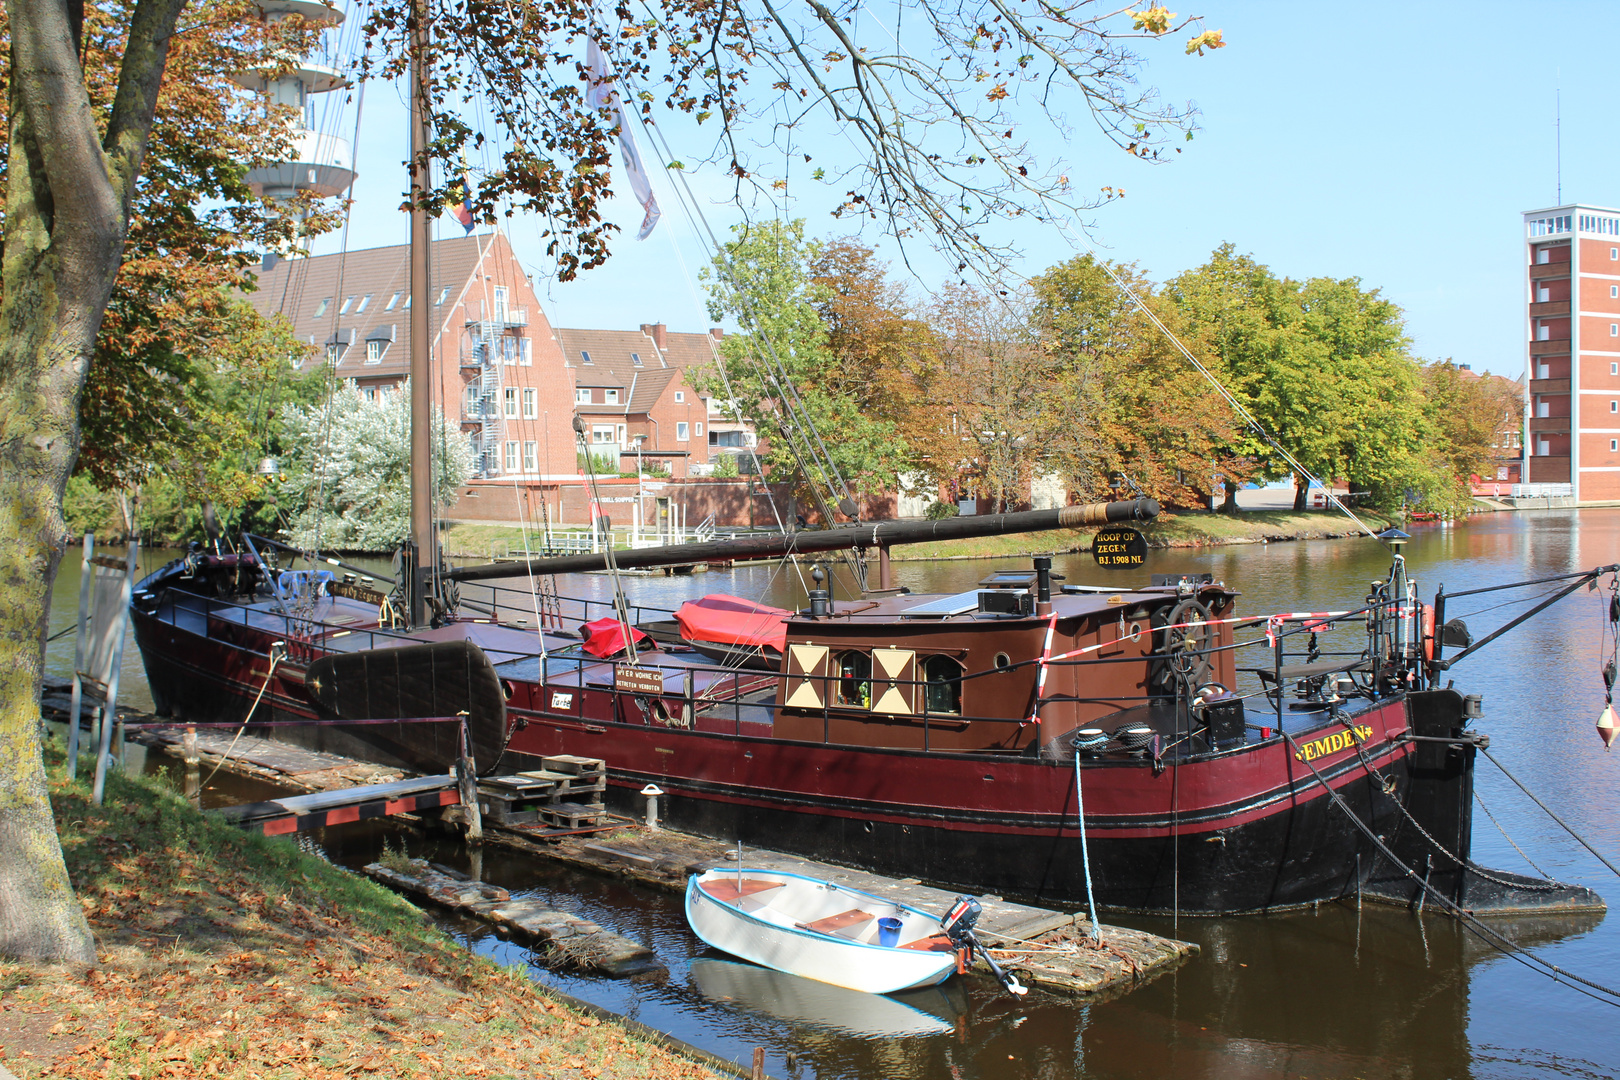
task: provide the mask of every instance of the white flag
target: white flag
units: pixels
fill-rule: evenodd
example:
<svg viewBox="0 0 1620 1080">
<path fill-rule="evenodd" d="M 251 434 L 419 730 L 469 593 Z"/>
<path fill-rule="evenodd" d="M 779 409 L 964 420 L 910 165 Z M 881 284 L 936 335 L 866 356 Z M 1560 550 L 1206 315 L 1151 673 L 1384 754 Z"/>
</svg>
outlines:
<svg viewBox="0 0 1620 1080">
<path fill-rule="evenodd" d="M 645 239 L 652 231 L 661 216 L 643 160 L 619 102 L 619 97 L 608 72 L 606 59 L 594 37 L 587 42 L 587 66 L 593 79 L 587 94 L 587 102 L 592 108 L 610 111 L 619 129 L 621 159 L 625 167 L 632 192 L 646 212 L 636 239 Z"/>
</svg>

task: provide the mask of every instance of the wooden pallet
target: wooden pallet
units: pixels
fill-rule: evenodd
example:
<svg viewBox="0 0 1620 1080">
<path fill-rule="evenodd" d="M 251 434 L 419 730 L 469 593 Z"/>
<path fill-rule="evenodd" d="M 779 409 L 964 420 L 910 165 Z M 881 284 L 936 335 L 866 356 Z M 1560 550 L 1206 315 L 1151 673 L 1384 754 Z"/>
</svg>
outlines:
<svg viewBox="0 0 1620 1080">
<path fill-rule="evenodd" d="M 547 769 L 517 774 L 521 778 L 526 779 L 535 784 L 551 784 L 550 794 L 554 796 L 571 795 L 576 793 L 605 791 L 606 785 L 605 775 L 598 775 L 593 777 L 555 771 Z"/>
<path fill-rule="evenodd" d="M 585 779 L 606 777 L 606 767 L 604 759 L 585 758 L 574 755 L 556 755 L 542 757 L 542 769 L 551 772 L 571 774 Z"/>
<path fill-rule="evenodd" d="M 585 804 L 559 802 L 548 804 L 538 808 L 540 821 L 555 828 L 580 828 L 598 825 L 606 815 L 605 807 L 599 803 Z"/>
</svg>

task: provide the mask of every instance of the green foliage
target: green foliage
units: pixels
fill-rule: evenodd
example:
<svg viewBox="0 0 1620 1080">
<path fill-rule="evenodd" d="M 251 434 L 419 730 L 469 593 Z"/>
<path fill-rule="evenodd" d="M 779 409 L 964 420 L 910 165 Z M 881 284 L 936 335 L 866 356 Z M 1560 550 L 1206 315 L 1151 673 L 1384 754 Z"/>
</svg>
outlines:
<svg viewBox="0 0 1620 1080">
<path fill-rule="evenodd" d="M 959 515 L 959 507 L 952 503 L 936 500 L 925 509 L 924 516 L 926 520 L 938 521 L 948 519 Z"/>
<path fill-rule="evenodd" d="M 814 279 L 810 268 L 823 248 L 819 242 L 805 239 L 803 220 L 737 227 L 722 256 L 703 274 L 710 296 L 708 307 L 712 319 L 735 318 L 745 330 L 719 343 L 725 379 L 717 368 L 694 374 L 699 391 L 732 403 L 740 416 L 754 425 L 767 442 L 766 466 L 773 478 L 796 477 L 802 459 L 814 484 L 827 484 L 818 462 L 827 457 L 848 484 L 890 487 L 907 459 L 907 450 L 891 422 L 868 416 L 861 408 L 857 389 L 839 378 L 839 359 L 828 346 L 828 330 L 818 306 L 828 299 L 828 288 Z"/>
<path fill-rule="evenodd" d="M 619 468 L 617 459 L 613 455 L 576 451 L 576 467 L 580 472 L 593 473 L 598 477 L 619 475 Z"/>
<path fill-rule="evenodd" d="M 1314 278 L 1302 283 L 1279 277 L 1227 243 L 1205 265 L 1172 279 L 1165 292 L 1226 372 L 1229 388 L 1304 467 L 1320 478 L 1348 480 L 1353 489 L 1368 492 L 1368 504 L 1380 508 L 1399 505 L 1406 490 L 1435 491 L 1447 483 L 1433 451 L 1439 436 L 1420 405 L 1418 363 L 1409 353 L 1400 308 L 1356 279 Z M 1230 448 L 1235 455 L 1250 456 L 1264 476 L 1287 476 L 1289 464 L 1250 432 Z"/>
<path fill-rule="evenodd" d="M 298 509 L 287 532 L 293 544 L 310 549 L 385 551 L 396 548 L 408 533 L 410 510 L 409 448 L 410 438 L 409 384 L 397 393 L 385 393 L 370 401 L 353 388 L 337 388 L 326 406 L 289 405 L 282 411 L 287 446 L 286 477 L 278 490 L 282 501 Z M 472 469 L 472 452 L 466 437 L 436 409 L 432 420 L 433 500 L 436 507 L 449 508 Z"/>
<path fill-rule="evenodd" d="M 739 475 L 738 460 L 738 455 L 726 453 L 721 453 L 713 459 L 714 468 L 713 475 L 717 478 L 734 478 Z"/>
</svg>

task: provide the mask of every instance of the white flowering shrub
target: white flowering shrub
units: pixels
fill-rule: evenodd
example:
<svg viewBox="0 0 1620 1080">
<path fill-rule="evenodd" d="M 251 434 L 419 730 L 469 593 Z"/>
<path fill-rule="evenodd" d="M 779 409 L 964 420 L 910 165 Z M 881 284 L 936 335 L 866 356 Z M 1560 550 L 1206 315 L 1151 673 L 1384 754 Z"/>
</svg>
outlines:
<svg viewBox="0 0 1620 1080">
<path fill-rule="evenodd" d="M 345 386 L 334 393 L 329 405 L 287 406 L 282 417 L 288 454 L 287 473 L 278 497 L 290 515 L 289 541 L 305 549 L 392 551 L 409 533 L 410 499 L 410 410 L 408 385 L 397 392 L 381 394 L 369 401 L 357 390 Z M 436 406 L 432 422 L 434 502 L 442 511 L 454 503 L 458 486 L 465 483 L 473 467 L 470 443 Z"/>
</svg>

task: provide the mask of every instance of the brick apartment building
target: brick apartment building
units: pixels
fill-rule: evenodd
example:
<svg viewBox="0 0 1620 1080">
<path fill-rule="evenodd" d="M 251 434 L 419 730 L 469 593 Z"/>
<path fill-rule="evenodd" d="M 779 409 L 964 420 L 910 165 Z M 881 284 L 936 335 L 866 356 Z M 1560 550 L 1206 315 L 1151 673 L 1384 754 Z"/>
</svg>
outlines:
<svg viewBox="0 0 1620 1080">
<path fill-rule="evenodd" d="M 1528 292 L 1526 321 L 1527 345 L 1528 456 L 1526 481 L 1533 484 L 1567 484 L 1576 502 L 1620 499 L 1620 210 L 1573 204 L 1524 213 Z"/>
<path fill-rule="evenodd" d="M 718 453 L 743 455 L 755 443 L 751 428 L 729 420 L 688 382 L 689 369 L 712 362 L 719 331 L 671 334 L 663 324 L 643 324 L 637 331 L 553 330 L 505 234 L 497 232 L 435 241 L 432 251 L 433 401 L 461 430 L 474 452 L 475 471 L 448 518 L 468 520 L 585 522 L 574 421 L 577 411 L 596 456 L 609 458 L 613 471 L 635 472 L 638 457 L 678 482 L 710 473 Z M 401 391 L 410 367 L 409 245 L 287 260 L 267 258 L 250 301 L 263 315 L 281 314 L 337 375 L 368 397 Z M 694 490 L 694 509 L 748 520 L 755 496 Z"/>
<path fill-rule="evenodd" d="M 432 250 L 433 401 L 451 421 L 458 421 L 475 454 L 474 484 L 553 481 L 575 476 L 572 384 L 567 380 L 560 352 L 528 279 L 503 233 L 495 233 L 435 241 Z M 334 371 L 368 397 L 399 391 L 408 376 L 410 364 L 410 313 L 409 246 L 402 245 L 314 257 L 266 262 L 250 300 L 263 315 L 284 314 L 299 337 L 317 348 Z"/>
</svg>

